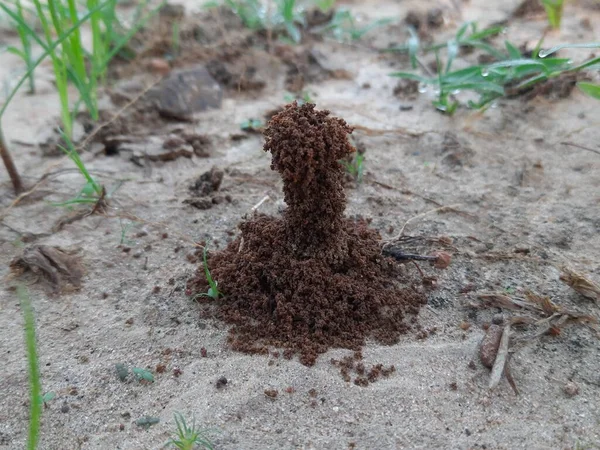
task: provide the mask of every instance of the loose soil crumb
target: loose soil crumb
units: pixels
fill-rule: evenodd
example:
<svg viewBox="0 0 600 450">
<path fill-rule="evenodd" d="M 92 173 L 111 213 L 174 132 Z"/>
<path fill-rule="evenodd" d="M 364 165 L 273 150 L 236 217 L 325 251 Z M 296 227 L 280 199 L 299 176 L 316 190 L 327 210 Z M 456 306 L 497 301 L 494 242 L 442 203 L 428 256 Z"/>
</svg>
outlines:
<svg viewBox="0 0 600 450">
<path fill-rule="evenodd" d="M 406 313 L 416 313 L 425 298 L 420 292 L 397 284 L 402 272 L 397 264 L 381 255 L 379 235 L 364 222 L 343 218 L 346 201 L 343 185 L 344 170 L 338 161 L 354 151 L 346 136 L 353 131 L 343 120 L 329 117 L 329 111 L 317 111 L 314 104 L 298 105 L 294 102 L 272 119 L 265 133 L 266 141 L 264 149 L 272 154 L 271 168 L 278 171 L 283 179 L 285 200 L 288 207 L 282 219 L 261 215 L 240 224 L 241 235 L 224 250 L 209 257 L 209 267 L 225 298 L 217 303 L 219 318 L 234 325 L 228 339 L 234 349 L 250 353 L 268 353 L 268 346 L 285 347 L 284 357 L 299 351 L 302 364 L 312 365 L 319 354 L 331 347 L 338 347 L 359 350 L 368 336 L 386 344 L 393 344 L 409 327 L 403 320 Z M 206 284 L 202 268 L 196 279 L 191 282 L 192 291 L 205 292 Z"/>
<path fill-rule="evenodd" d="M 226 201 L 231 202 L 231 197 L 228 195 L 224 196 L 215 194 L 220 188 L 224 175 L 224 171 L 216 167 L 212 167 L 210 170 L 204 173 L 194 181 L 195 182 L 188 187 L 193 197 L 184 200 L 184 203 L 199 209 L 204 210 L 212 208 L 212 206 L 222 203 Z"/>
<path fill-rule="evenodd" d="M 345 382 L 351 382 L 351 374 L 353 373 L 357 375 L 354 380 L 354 385 L 365 387 L 383 377 L 387 378 L 396 370 L 394 365 L 385 368 L 383 364 L 374 364 L 368 371 L 362 361 L 363 357 L 361 352 L 355 352 L 354 355 L 346 356 L 340 360 L 334 359 L 332 358 L 330 362 L 332 365 L 340 368 L 340 373 Z"/>
</svg>

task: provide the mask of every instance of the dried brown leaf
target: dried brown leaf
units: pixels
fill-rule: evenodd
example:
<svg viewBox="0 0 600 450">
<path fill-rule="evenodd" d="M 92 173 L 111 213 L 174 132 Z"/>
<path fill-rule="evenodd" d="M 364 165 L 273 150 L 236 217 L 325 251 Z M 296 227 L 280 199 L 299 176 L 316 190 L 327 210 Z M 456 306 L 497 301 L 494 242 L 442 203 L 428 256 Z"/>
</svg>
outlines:
<svg viewBox="0 0 600 450">
<path fill-rule="evenodd" d="M 600 303 L 600 286 L 590 280 L 582 275 L 566 267 L 563 267 L 560 279 L 580 294 L 590 299 Z"/>
<path fill-rule="evenodd" d="M 11 271 L 15 274 L 19 275 L 27 271 L 42 275 L 48 279 L 54 291 L 57 292 L 63 288 L 66 282 L 76 288 L 80 287 L 83 274 L 83 269 L 80 257 L 73 252 L 64 250 L 58 247 L 42 245 L 33 245 L 24 249 L 22 255 L 14 259 L 10 264 Z"/>
</svg>

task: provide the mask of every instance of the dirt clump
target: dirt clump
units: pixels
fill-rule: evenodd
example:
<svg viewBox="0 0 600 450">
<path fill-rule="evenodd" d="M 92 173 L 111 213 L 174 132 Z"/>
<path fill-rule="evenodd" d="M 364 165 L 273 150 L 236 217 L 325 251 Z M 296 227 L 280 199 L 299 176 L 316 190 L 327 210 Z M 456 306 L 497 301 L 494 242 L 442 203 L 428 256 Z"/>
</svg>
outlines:
<svg viewBox="0 0 600 450">
<path fill-rule="evenodd" d="M 189 187 L 192 197 L 184 200 L 184 203 L 199 209 L 204 210 L 210 209 L 215 205 L 232 201 L 231 196 L 227 195 L 223 196 L 218 194 L 220 188 L 224 177 L 224 171 L 216 167 L 212 167 L 210 170 L 200 175 Z"/>
<path fill-rule="evenodd" d="M 273 117 L 265 132 L 266 141 L 264 149 L 272 154 L 271 168 L 281 174 L 286 208 L 281 219 L 260 214 L 240 224 L 241 235 L 223 250 L 209 256 L 208 266 L 223 295 L 216 303 L 217 317 L 232 324 L 229 341 L 234 349 L 245 352 L 267 354 L 270 346 L 285 348 L 284 356 L 298 352 L 302 363 L 312 366 L 319 355 L 332 346 L 359 350 L 369 336 L 385 344 L 393 344 L 410 326 L 403 320 L 406 313 L 416 313 L 425 297 L 409 286 L 399 283 L 405 277 L 401 265 L 381 255 L 380 236 L 363 221 L 345 218 L 344 170 L 339 161 L 355 150 L 347 139 L 352 130 L 342 119 L 329 117 L 329 112 L 315 110 L 315 104 L 299 105 L 295 102 Z M 203 267 L 188 286 L 192 292 L 207 292 Z"/>
</svg>

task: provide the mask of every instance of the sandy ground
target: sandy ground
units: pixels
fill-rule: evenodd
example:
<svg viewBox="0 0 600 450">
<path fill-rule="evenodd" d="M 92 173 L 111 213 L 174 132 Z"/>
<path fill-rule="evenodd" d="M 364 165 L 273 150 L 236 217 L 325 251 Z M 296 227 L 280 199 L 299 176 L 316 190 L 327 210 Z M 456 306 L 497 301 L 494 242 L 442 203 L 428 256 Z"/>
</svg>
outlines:
<svg viewBox="0 0 600 450">
<path fill-rule="evenodd" d="M 318 105 L 356 125 L 387 133 L 354 132 L 366 149 L 365 182 L 348 189 L 348 215 L 368 216 L 384 238 L 394 235 L 408 219 L 405 235 L 453 238 L 452 263 L 443 271 L 421 263 L 422 271 L 438 280 L 417 320 L 430 333 L 424 340 L 410 333 L 392 347 L 369 343 L 364 349 L 365 364 L 394 364 L 397 372 L 364 388 L 345 382 L 329 361 L 351 353 L 340 348 L 324 355 L 310 369 L 293 360 L 233 353 L 226 345 L 227 326 L 200 314 L 201 308 L 185 295 L 184 284 L 198 266 L 187 261 L 195 242 L 210 238 L 219 248 L 234 237 L 238 220 L 266 195 L 271 196 L 260 211 L 277 215 L 283 201 L 279 179 L 269 168 L 269 156 L 262 151 L 262 136 L 232 141 L 243 119 L 258 117 L 284 102 L 283 70 L 273 61 L 263 69 L 272 77 L 260 93 L 226 93 L 221 109 L 198 114 L 194 123 L 182 126 L 211 137 L 211 156 L 155 163 L 143 169 L 130 162 L 127 151 L 115 156 L 84 154 L 86 165 L 108 189 L 122 183 L 114 195 L 108 217 L 95 215 L 65 226 L 60 232 L 45 235 L 67 212 L 48 203 L 68 199 L 82 187 L 80 174 L 62 171 L 39 188 L 39 195 L 4 213 L 14 198 L 5 173 L 0 170 L 0 203 L 3 223 L 20 232 L 43 233 L 36 242 L 79 250 L 86 269 L 82 289 L 55 297 L 29 277 L 36 319 L 43 390 L 58 394 L 43 412 L 40 449 L 159 449 L 174 430 L 173 412 L 181 412 L 211 430 L 215 449 L 567 449 L 600 448 L 600 340 L 586 327 L 567 327 L 556 337 L 545 336 L 518 349 L 511 362 L 512 372 L 521 395 L 516 396 L 504 379 L 494 391 L 488 390 L 489 371 L 480 364 L 477 352 L 484 326 L 500 309 L 473 309 L 474 292 L 531 289 L 570 309 L 598 316 L 598 305 L 583 298 L 559 280 L 560 268 L 565 263 L 600 283 L 600 155 L 559 143 L 567 141 L 598 149 L 599 104 L 575 91 L 566 99 L 504 100 L 483 114 L 462 110 L 450 118 L 433 111 L 428 92 L 408 101 L 392 96 L 396 80 L 386 75 L 393 70 L 409 69 L 405 60 L 372 52 L 367 45 L 348 46 L 326 41 L 316 45 L 329 61 L 351 72 L 351 79 L 333 79 L 305 86 Z M 28 383 L 21 311 L 14 291 L 0 290 L 0 448 L 24 448 L 28 418 Z M 3 120 L 4 132 L 27 183 L 33 183 L 48 169 L 72 168 L 67 160 L 42 157 L 35 145 L 58 113 L 47 70 L 39 70 L 40 94 L 18 97 Z M 546 43 L 600 41 L 600 12 L 583 3 L 570 5 L 561 33 L 551 34 Z M 214 165 L 226 171 L 220 194 L 233 198 L 205 212 L 184 204 L 190 182 Z M 449 19 L 436 40 L 449 35 L 462 20 L 478 19 L 481 26 L 505 18 L 517 3 L 475 0 L 463 6 L 462 17 L 441 1 Z M 433 2 L 357 3 L 348 6 L 371 16 L 404 17 L 409 8 L 427 9 Z M 535 42 L 544 27 L 543 19 L 510 22 L 505 36 L 515 42 Z M 8 276 L 10 260 L 21 252 L 17 233 L 0 226 L 0 276 Z M 120 382 L 115 370 L 117 362 L 154 371 L 155 383 Z M 0 72 L 2 79 L 13 76 L 20 62 L 4 52 Z M 136 420 L 149 415 L 161 421 L 145 430 L 137 426 Z M 374 32 L 368 43 L 388 42 L 396 37 Z M 575 383 L 579 392 L 572 397 L 563 392 L 566 383 Z M 441 206 L 452 206 L 454 210 L 418 216 Z M 440 248 L 435 243 L 418 247 L 423 254 Z M 399 25 L 391 30 L 402 42 L 405 30 Z M 263 393 L 274 388 L 280 393 L 274 400 Z M 591 30 L 580 26 L 584 17 L 590 18 Z M 217 390 L 216 381 L 223 376 L 228 384 Z M 583 60 L 589 53 L 585 51 L 572 54 Z"/>
</svg>

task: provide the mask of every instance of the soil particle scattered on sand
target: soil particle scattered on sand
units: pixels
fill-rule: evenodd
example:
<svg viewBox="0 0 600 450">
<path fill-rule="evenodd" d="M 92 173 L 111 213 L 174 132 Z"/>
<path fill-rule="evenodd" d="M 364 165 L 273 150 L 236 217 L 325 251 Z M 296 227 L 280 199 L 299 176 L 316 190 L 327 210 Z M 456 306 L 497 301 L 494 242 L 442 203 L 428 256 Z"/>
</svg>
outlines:
<svg viewBox="0 0 600 450">
<path fill-rule="evenodd" d="M 355 352 L 354 356 L 346 356 L 340 360 L 331 359 L 330 363 L 335 366 L 340 368 L 340 373 L 345 382 L 351 382 L 351 374 L 354 373 L 357 375 L 354 380 L 354 385 L 365 387 L 383 377 L 387 378 L 396 370 L 394 364 L 388 367 L 384 367 L 383 364 L 374 364 L 368 371 L 363 362 L 361 362 L 362 356 L 361 352 Z"/>
<path fill-rule="evenodd" d="M 397 97 L 403 99 L 414 100 L 417 98 L 419 91 L 418 92 L 419 82 L 416 80 L 403 79 L 399 80 L 393 90 L 393 94 Z"/>
<path fill-rule="evenodd" d="M 312 103 L 299 106 L 294 102 L 273 118 L 265 132 L 265 150 L 272 153 L 271 168 L 279 172 L 283 180 L 285 201 L 288 206 L 281 219 L 260 214 L 240 224 L 241 236 L 220 252 L 209 256 L 208 265 L 224 296 L 217 304 L 217 317 L 233 325 L 228 341 L 235 350 L 251 353 L 267 353 L 269 346 L 285 348 L 284 355 L 298 352 L 302 363 L 312 366 L 319 355 L 332 346 L 359 350 L 368 336 L 386 344 L 393 344 L 410 326 L 403 320 L 406 313 L 416 313 L 425 297 L 412 288 L 399 285 L 404 273 L 397 263 L 381 255 L 379 235 L 364 222 L 345 218 L 344 169 L 338 161 L 354 151 L 347 138 L 352 130 L 343 120 L 329 117 L 329 111 L 317 111 Z M 188 287 L 195 292 L 206 292 L 205 272 L 201 269 Z"/>
</svg>

